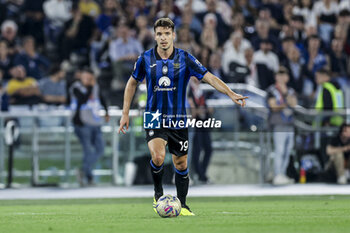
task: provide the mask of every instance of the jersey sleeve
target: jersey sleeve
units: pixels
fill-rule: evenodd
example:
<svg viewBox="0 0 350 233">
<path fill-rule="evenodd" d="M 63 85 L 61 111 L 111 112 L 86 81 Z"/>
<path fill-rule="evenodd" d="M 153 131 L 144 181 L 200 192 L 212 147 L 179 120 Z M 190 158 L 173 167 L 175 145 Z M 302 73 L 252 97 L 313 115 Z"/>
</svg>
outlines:
<svg viewBox="0 0 350 233">
<path fill-rule="evenodd" d="M 145 64 L 143 55 L 140 55 L 135 63 L 134 68 L 134 70 L 132 74 L 132 77 L 136 80 L 140 82 L 142 82 L 145 76 Z"/>
<path fill-rule="evenodd" d="M 208 71 L 195 57 L 188 53 L 187 54 L 186 59 L 186 63 L 188 67 L 190 72 L 190 76 L 194 76 L 199 80 L 201 80 Z"/>
</svg>

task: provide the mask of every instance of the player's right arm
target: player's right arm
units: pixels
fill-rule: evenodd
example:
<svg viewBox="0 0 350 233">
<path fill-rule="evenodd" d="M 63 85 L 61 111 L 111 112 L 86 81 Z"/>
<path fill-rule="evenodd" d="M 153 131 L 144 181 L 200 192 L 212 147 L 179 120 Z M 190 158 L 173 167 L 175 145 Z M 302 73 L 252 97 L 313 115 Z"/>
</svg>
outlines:
<svg viewBox="0 0 350 233">
<path fill-rule="evenodd" d="M 129 127 L 129 112 L 132 100 L 136 91 L 137 85 L 138 83 L 134 78 L 130 77 L 127 83 L 124 94 L 123 108 L 122 115 L 120 122 L 120 126 L 118 132 L 119 134 L 121 130 L 124 134 L 125 134 Z M 124 128 L 125 126 L 126 128 L 126 129 Z"/>
</svg>

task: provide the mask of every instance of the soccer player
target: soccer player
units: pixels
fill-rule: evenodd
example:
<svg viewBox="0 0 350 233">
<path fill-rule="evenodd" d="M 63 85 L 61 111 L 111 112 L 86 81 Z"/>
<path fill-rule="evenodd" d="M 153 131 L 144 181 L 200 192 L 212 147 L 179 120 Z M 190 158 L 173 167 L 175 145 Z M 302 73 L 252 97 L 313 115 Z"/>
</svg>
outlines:
<svg viewBox="0 0 350 233">
<path fill-rule="evenodd" d="M 178 122 L 185 119 L 186 111 L 185 107 L 186 89 L 189 80 L 191 76 L 195 76 L 198 80 L 202 80 L 208 83 L 219 91 L 229 96 L 237 105 L 244 106 L 246 97 L 235 93 L 223 82 L 218 78 L 209 72 L 201 64 L 197 59 L 187 52 L 174 47 L 175 34 L 174 23 L 168 18 L 160 18 L 155 22 L 154 27 L 156 47 L 142 53 L 136 62 L 134 70 L 130 78 L 127 83 L 124 95 L 123 111 L 118 132 L 122 131 L 125 134 L 129 126 L 129 109 L 138 84 L 146 77 L 147 93 L 147 103 L 145 112 L 155 112 L 151 121 L 161 116 L 168 122 Z M 150 162 L 155 191 L 153 208 L 155 208 L 155 203 L 163 194 L 162 182 L 163 170 L 163 164 L 166 152 L 165 152 L 167 144 L 175 167 L 175 181 L 177 192 L 177 196 L 181 202 L 182 207 L 180 215 L 186 216 L 194 214 L 186 204 L 186 197 L 188 192 L 189 180 L 187 162 L 188 140 L 188 128 L 171 125 L 175 127 L 162 127 L 159 129 L 146 129 L 146 138 L 152 158 Z"/>
</svg>

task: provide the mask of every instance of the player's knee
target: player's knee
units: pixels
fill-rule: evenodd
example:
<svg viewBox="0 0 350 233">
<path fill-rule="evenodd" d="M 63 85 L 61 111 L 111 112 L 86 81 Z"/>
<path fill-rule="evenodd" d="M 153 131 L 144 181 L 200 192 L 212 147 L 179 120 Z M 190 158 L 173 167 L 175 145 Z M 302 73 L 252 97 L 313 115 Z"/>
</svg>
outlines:
<svg viewBox="0 0 350 233">
<path fill-rule="evenodd" d="M 187 162 L 186 160 L 184 161 L 176 161 L 174 164 L 175 168 L 180 171 L 184 171 L 183 170 L 187 169 Z"/>
<path fill-rule="evenodd" d="M 161 166 L 163 164 L 165 155 L 166 154 L 159 152 L 158 153 L 156 152 L 152 154 L 152 159 L 153 163 L 157 166 Z"/>
</svg>

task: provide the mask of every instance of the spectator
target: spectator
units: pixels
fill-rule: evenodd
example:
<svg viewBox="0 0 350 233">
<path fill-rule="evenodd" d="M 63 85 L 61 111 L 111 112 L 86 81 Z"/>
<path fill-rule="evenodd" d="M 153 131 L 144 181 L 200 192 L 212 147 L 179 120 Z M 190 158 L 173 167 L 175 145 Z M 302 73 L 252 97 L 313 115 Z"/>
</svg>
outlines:
<svg viewBox="0 0 350 233">
<path fill-rule="evenodd" d="M 148 27 L 147 21 L 147 17 L 143 15 L 141 15 L 137 17 L 136 21 L 137 37 L 138 41 L 142 44 L 144 50 L 146 50 L 150 49 L 153 45 L 153 36 L 152 29 Z"/>
<path fill-rule="evenodd" d="M 206 15 L 204 19 L 204 23 L 202 31 L 200 38 L 200 41 L 203 46 L 208 48 L 212 51 L 214 51 L 217 49 L 218 43 L 218 36 L 216 33 L 216 28 L 217 23 L 215 15 L 211 13 L 210 13 Z"/>
<path fill-rule="evenodd" d="M 260 43 L 260 50 L 256 51 L 254 54 L 254 62 L 257 64 L 263 64 L 267 66 L 267 68 L 274 72 L 277 72 L 279 68 L 279 61 L 277 55 L 271 51 L 272 49 L 272 43 L 268 40 L 262 40 Z"/>
<path fill-rule="evenodd" d="M 347 38 L 349 37 L 348 30 L 346 30 L 348 27 L 345 25 L 337 24 L 335 27 L 334 31 L 334 35 L 333 37 L 341 40 L 343 45 L 343 48 L 345 52 L 349 57 L 350 54 L 350 40 Z M 350 29 L 350 27 L 348 28 Z"/>
<path fill-rule="evenodd" d="M 287 84 L 287 86 L 292 88 L 297 92 L 299 96 L 302 96 L 306 90 L 303 90 L 307 87 L 306 82 L 310 77 L 306 66 L 302 60 L 301 59 L 300 52 L 298 48 L 294 46 L 290 47 L 287 51 L 287 59 L 284 65 L 287 69 L 289 73 L 289 81 Z M 312 83 L 310 79 L 311 84 L 312 86 Z M 313 90 L 313 87 L 310 89 Z"/>
<path fill-rule="evenodd" d="M 326 165 L 326 170 L 334 169 L 336 173 L 337 181 L 338 184 L 347 184 L 347 180 L 345 170 L 345 168 L 350 169 L 350 160 L 349 162 L 350 154 L 350 125 L 346 124 L 342 124 L 339 129 L 338 133 L 335 137 L 331 139 L 326 148 L 326 152 L 329 157 L 329 161 Z"/>
<path fill-rule="evenodd" d="M 145 15 L 145 16 L 150 14 L 151 7 L 148 5 L 146 0 L 139 0 L 134 4 L 136 5 L 136 9 L 135 16 L 137 17 L 141 15 Z"/>
<path fill-rule="evenodd" d="M 212 143 L 210 133 L 210 129 L 203 129 L 195 128 L 194 132 L 193 141 L 192 146 L 193 144 L 192 155 L 192 163 L 194 167 L 195 172 L 198 176 L 199 181 L 206 183 L 208 182 L 208 178 L 206 174 L 212 153 Z M 206 97 L 202 90 L 198 87 L 200 82 L 196 79 L 191 79 L 190 83 L 190 87 L 188 99 L 191 109 L 191 113 L 193 118 L 204 121 L 210 117 L 212 109 L 209 109 L 206 104 Z M 204 156 L 200 156 L 202 151 L 204 151 Z"/>
<path fill-rule="evenodd" d="M 104 153 L 104 144 L 101 130 L 101 126 L 103 122 L 99 114 L 99 111 L 102 105 L 106 111 L 105 120 L 107 123 L 109 120 L 108 110 L 104 100 L 100 94 L 100 89 L 96 83 L 96 79 L 91 69 L 83 69 L 81 73 L 81 82 L 75 82 L 71 89 L 71 108 L 75 111 L 73 118 L 74 129 L 83 149 L 82 168 L 81 166 L 79 181 L 81 186 L 93 184 L 93 172 L 92 174 L 93 167 L 97 161 Z"/>
<path fill-rule="evenodd" d="M 254 24 L 254 20 L 256 16 L 256 12 L 254 8 L 251 6 L 249 1 L 247 0 L 240 0 L 238 1 L 237 1 L 233 8 L 233 13 L 234 11 L 236 15 L 239 12 L 241 12 L 243 16 L 245 21 L 249 24 L 252 25 Z"/>
<path fill-rule="evenodd" d="M 222 67 L 225 74 L 230 81 L 228 82 L 234 82 L 235 77 L 234 76 L 234 70 L 235 70 L 237 66 L 242 66 L 246 65 L 246 63 L 244 55 L 244 51 L 251 46 L 249 41 L 243 38 L 243 34 L 241 30 L 238 30 L 231 34 L 231 38 L 225 43 L 224 47 L 224 51 L 222 57 Z"/>
<path fill-rule="evenodd" d="M 253 58 L 254 54 L 254 50 L 251 48 L 246 48 L 244 52 L 245 62 L 246 60 L 246 65 L 249 69 L 249 73 L 246 77 L 245 79 L 245 83 L 251 85 L 255 87 L 260 88 L 260 81 L 257 74 L 257 69 L 256 64 Z"/>
<path fill-rule="evenodd" d="M 100 8 L 98 4 L 93 0 L 79 0 L 79 11 L 84 15 L 89 16 L 93 18 L 97 18 L 100 14 Z"/>
<path fill-rule="evenodd" d="M 223 19 L 223 18 L 220 13 L 217 12 L 217 0 L 206 0 L 207 10 L 207 11 L 199 13 L 196 14 L 196 16 L 204 25 L 204 19 L 207 14 L 211 13 L 215 15 L 216 17 L 216 19 L 217 25 L 221 25 L 218 27 L 216 27 L 216 32 L 218 39 L 218 45 L 221 47 L 228 38 L 229 34 L 229 28 L 228 26 Z"/>
<path fill-rule="evenodd" d="M 186 4 L 183 10 L 183 11 L 180 22 L 180 26 L 188 26 L 190 29 L 191 33 L 193 33 L 196 41 L 199 41 L 199 39 L 202 29 L 202 25 L 198 18 L 194 16 L 192 9 L 190 4 Z"/>
<path fill-rule="evenodd" d="M 103 11 L 103 13 L 98 16 L 96 22 L 98 28 L 102 33 L 106 33 L 110 36 L 110 31 L 117 23 L 122 13 L 120 7 L 119 1 L 111 0 L 104 0 Z"/>
<path fill-rule="evenodd" d="M 325 55 L 320 48 L 321 42 L 318 36 L 317 35 L 313 35 L 308 38 L 308 45 L 306 54 L 304 56 L 305 61 L 307 65 L 308 71 L 312 73 L 312 75 L 314 75 L 316 71 L 322 68 L 327 68 L 329 64 L 328 63 L 328 56 Z"/>
<path fill-rule="evenodd" d="M 218 52 L 213 52 L 210 56 L 209 60 L 209 64 L 208 69 L 211 73 L 218 77 L 225 82 L 229 82 L 228 81 L 222 69 L 221 62 L 221 54 Z"/>
<path fill-rule="evenodd" d="M 283 64 L 284 63 L 286 62 L 288 58 L 287 57 L 286 55 L 288 50 L 291 48 L 296 46 L 296 43 L 294 37 L 290 36 L 291 37 L 284 37 L 282 40 L 281 52 L 278 54 L 279 58 L 279 62 Z"/>
<path fill-rule="evenodd" d="M 58 41 L 59 36 L 62 32 L 64 25 L 71 17 L 71 1 L 65 0 L 48 0 L 44 2 L 43 8 L 46 18 L 44 29 L 45 29 L 45 36 L 47 40 L 53 43 L 57 43 Z"/>
<path fill-rule="evenodd" d="M 306 25 L 317 25 L 316 17 L 315 16 L 313 10 L 312 12 L 313 5 L 313 1 L 311 0 L 298 0 L 298 4 L 293 7 L 293 14 L 302 16 Z"/>
<path fill-rule="evenodd" d="M 320 36 L 324 42 L 329 43 L 330 43 L 331 38 L 331 34 L 333 30 L 337 20 L 336 14 L 337 15 L 339 11 L 339 7 L 337 2 L 333 0 L 321 0 L 316 2 L 315 3 L 313 7 L 313 11 L 317 19 L 319 28 L 319 32 Z"/>
<path fill-rule="evenodd" d="M 263 40 L 270 40 L 273 46 L 273 48 L 271 48 L 275 51 L 278 51 L 280 46 L 277 38 L 274 36 L 270 34 L 270 29 L 269 22 L 265 20 L 262 20 L 258 19 L 255 23 L 255 25 L 256 35 L 251 38 L 251 43 L 255 50 L 258 50 L 260 47 L 260 42 Z"/>
<path fill-rule="evenodd" d="M 335 38 L 332 41 L 331 45 L 330 58 L 330 66 L 333 78 L 334 77 L 341 77 L 347 79 L 349 76 L 349 69 L 350 69 L 348 57 L 345 53 L 343 49 L 343 42 L 341 39 Z"/>
<path fill-rule="evenodd" d="M 22 10 L 24 13 L 24 23 L 21 28 L 21 30 L 22 34 L 26 36 L 30 35 L 34 38 L 36 43 L 41 47 L 44 43 L 44 32 L 43 28 L 44 24 L 44 17 L 45 17 L 43 9 L 43 4 L 45 0 L 25 0 L 23 6 Z"/>
<path fill-rule="evenodd" d="M 28 76 L 33 77 L 39 80 L 40 79 L 45 75 L 49 67 L 49 60 L 37 52 L 36 48 L 35 47 L 35 41 L 33 37 L 29 36 L 28 36 L 23 39 L 23 51 L 15 56 L 14 60 L 14 64 L 16 65 L 20 65 L 24 66 L 28 75 Z"/>
<path fill-rule="evenodd" d="M 176 7 L 173 0 L 164 0 L 160 1 L 160 10 L 156 15 L 156 19 L 163 18 L 161 17 L 166 17 L 170 18 L 177 26 L 179 24 L 180 16 L 179 11 L 178 13 L 173 10 L 176 8 Z"/>
<path fill-rule="evenodd" d="M 294 180 L 287 177 L 286 172 L 289 162 L 290 155 L 294 145 L 293 111 L 293 109 L 297 104 L 297 100 L 295 92 L 292 88 L 288 88 L 287 84 L 289 78 L 287 68 L 281 67 L 275 75 L 276 82 L 268 88 L 267 102 L 270 109 L 270 113 L 269 122 L 272 128 L 275 151 L 274 166 L 274 174 L 273 185 L 281 185 L 294 183 Z"/>
<path fill-rule="evenodd" d="M 245 31 L 248 24 L 245 20 L 243 13 L 239 11 L 238 11 L 234 13 L 232 20 L 231 27 L 231 31 L 233 32 L 237 30 L 241 30 Z"/>
<path fill-rule="evenodd" d="M 42 98 L 42 99 L 46 104 L 55 105 L 61 105 L 66 103 L 66 83 L 64 79 L 65 77 L 65 71 L 61 69 L 59 65 L 53 65 L 51 69 L 50 70 L 50 76 L 41 80 L 40 79 L 39 86 L 40 90 Z"/>
<path fill-rule="evenodd" d="M 192 54 L 196 55 L 199 54 L 199 53 L 201 49 L 197 43 L 195 41 L 188 25 L 182 25 L 177 29 L 176 46 L 176 47 L 187 51 Z"/>
<path fill-rule="evenodd" d="M 141 43 L 136 39 L 130 36 L 130 30 L 128 25 L 122 23 L 118 26 L 117 30 L 118 36 L 115 40 L 111 41 L 109 48 L 109 55 L 112 62 L 112 66 L 115 81 L 112 84 L 113 89 L 124 89 L 126 81 L 129 79 L 130 74 L 134 67 L 134 63 L 138 56 L 143 50 Z"/>
<path fill-rule="evenodd" d="M 64 27 L 63 34 L 61 49 L 61 57 L 65 60 L 69 60 L 70 56 L 73 52 L 87 56 L 89 48 L 90 41 L 92 40 L 93 34 L 95 30 L 95 24 L 92 18 L 88 16 L 82 14 L 77 5 L 73 4 L 72 8 L 72 12 L 73 18 L 66 22 Z"/>
<path fill-rule="evenodd" d="M 23 18 L 23 6 L 25 1 L 21 0 L 5 0 L 7 1 L 2 1 L 5 6 L 6 6 L 7 10 L 5 15 L 7 19 L 10 19 L 15 21 L 16 22 L 20 22 L 21 18 L 22 16 Z"/>
<path fill-rule="evenodd" d="M 320 69 L 316 71 L 315 79 L 316 77 L 316 82 L 318 86 L 317 91 L 316 103 L 315 108 L 319 111 L 327 110 L 336 112 L 339 108 L 340 109 L 344 108 L 344 95 L 342 90 L 338 83 L 334 80 L 332 80 L 329 71 L 325 69 Z M 336 115 L 331 117 L 324 117 L 322 120 L 322 125 L 340 126 L 344 120 L 342 116 Z"/>
<path fill-rule="evenodd" d="M 199 57 L 198 55 L 198 59 L 203 66 L 207 67 L 209 66 L 209 62 L 212 51 L 208 48 L 207 47 L 203 47 L 200 52 Z"/>
<path fill-rule="evenodd" d="M 293 16 L 293 3 L 289 2 L 285 2 L 283 5 L 283 12 L 282 10 L 283 14 L 281 18 L 283 19 L 280 22 L 278 19 L 278 21 L 281 25 L 290 24 Z"/>
<path fill-rule="evenodd" d="M 260 20 L 267 21 L 271 30 L 274 31 L 278 31 L 280 30 L 280 26 L 274 17 L 271 16 L 271 12 L 269 8 L 265 7 L 262 7 L 259 11 L 257 20 Z"/>
<path fill-rule="evenodd" d="M 40 99 L 40 92 L 37 81 L 33 78 L 27 76 L 24 66 L 19 65 L 14 67 L 9 71 L 12 77 L 9 81 L 7 85 L 7 93 L 10 97 L 10 104 L 21 105 L 31 105 L 39 103 Z"/>
<path fill-rule="evenodd" d="M 0 40 L 0 69 L 2 72 L 2 80 L 3 82 L 7 82 L 11 77 L 9 72 L 13 65 L 13 60 L 11 56 L 9 55 L 9 51 L 7 42 L 4 40 Z"/>
<path fill-rule="evenodd" d="M 14 21 L 10 20 L 6 20 L 2 23 L 1 28 L 1 40 L 5 40 L 8 44 L 8 50 L 10 55 L 13 55 L 18 52 L 19 42 L 18 38 L 17 37 L 18 26 L 17 25 Z"/>
<path fill-rule="evenodd" d="M 300 43 L 306 39 L 306 35 L 304 31 L 304 18 L 301 16 L 292 16 L 290 21 L 290 25 L 293 31 L 293 36 L 297 42 L 298 43 Z"/>
</svg>

